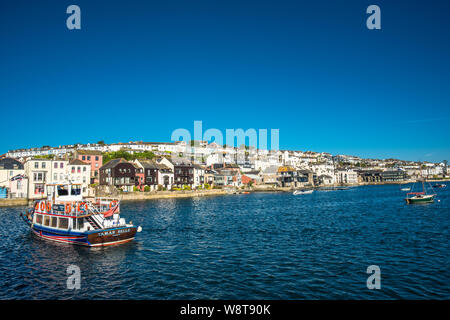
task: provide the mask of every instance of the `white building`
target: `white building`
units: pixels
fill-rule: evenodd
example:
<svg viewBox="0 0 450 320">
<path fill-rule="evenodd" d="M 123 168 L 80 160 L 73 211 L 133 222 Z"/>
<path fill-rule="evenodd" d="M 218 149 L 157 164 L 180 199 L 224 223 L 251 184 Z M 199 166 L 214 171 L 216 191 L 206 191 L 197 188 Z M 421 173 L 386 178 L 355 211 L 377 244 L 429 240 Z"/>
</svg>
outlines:
<svg viewBox="0 0 450 320">
<path fill-rule="evenodd" d="M 357 172 L 350 169 L 340 169 L 336 171 L 336 182 L 339 184 L 357 184 L 358 182 Z"/>
</svg>

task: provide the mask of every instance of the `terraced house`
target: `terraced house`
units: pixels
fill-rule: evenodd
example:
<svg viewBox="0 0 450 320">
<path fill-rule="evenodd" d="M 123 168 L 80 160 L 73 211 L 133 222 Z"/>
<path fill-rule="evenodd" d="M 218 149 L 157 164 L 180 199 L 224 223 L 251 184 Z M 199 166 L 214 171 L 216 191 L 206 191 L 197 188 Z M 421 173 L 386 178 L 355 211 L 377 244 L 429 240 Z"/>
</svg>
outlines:
<svg viewBox="0 0 450 320">
<path fill-rule="evenodd" d="M 90 150 L 76 150 L 74 154 L 75 154 L 75 159 L 77 159 L 89 164 L 90 166 L 90 182 L 91 184 L 100 182 L 99 181 L 99 169 L 102 167 L 103 163 L 103 157 L 102 152 L 98 151 Z"/>
<path fill-rule="evenodd" d="M 122 158 L 111 160 L 100 168 L 100 185 L 110 185 L 120 189 L 126 192 L 131 192 L 136 184 L 135 177 L 136 170 L 135 166 L 131 163 Z"/>
</svg>

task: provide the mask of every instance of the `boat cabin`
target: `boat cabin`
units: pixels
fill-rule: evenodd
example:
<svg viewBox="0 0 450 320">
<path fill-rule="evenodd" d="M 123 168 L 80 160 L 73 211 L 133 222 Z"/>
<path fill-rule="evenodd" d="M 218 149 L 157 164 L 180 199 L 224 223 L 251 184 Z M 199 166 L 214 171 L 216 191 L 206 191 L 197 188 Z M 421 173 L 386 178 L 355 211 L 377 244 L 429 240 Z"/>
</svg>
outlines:
<svg viewBox="0 0 450 320">
<path fill-rule="evenodd" d="M 60 231 L 77 232 L 81 233 L 95 230 L 125 225 L 125 219 L 119 217 L 119 209 L 109 217 L 104 218 L 104 213 L 117 205 L 117 201 L 108 199 L 95 199 L 93 202 L 83 199 L 81 184 L 63 183 L 56 184 L 47 184 L 48 196 L 47 200 L 36 201 L 34 207 L 34 211 L 32 223 L 46 228 L 57 229 Z"/>
</svg>

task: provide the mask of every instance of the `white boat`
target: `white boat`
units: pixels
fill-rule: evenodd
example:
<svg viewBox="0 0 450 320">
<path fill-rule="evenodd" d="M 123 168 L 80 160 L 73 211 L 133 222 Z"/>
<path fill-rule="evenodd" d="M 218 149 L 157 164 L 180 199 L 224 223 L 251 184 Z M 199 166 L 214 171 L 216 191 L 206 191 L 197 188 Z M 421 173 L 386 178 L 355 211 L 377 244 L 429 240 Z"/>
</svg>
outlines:
<svg viewBox="0 0 450 320">
<path fill-rule="evenodd" d="M 120 203 L 118 199 L 103 199 L 97 198 L 93 200 L 84 199 L 81 194 L 81 184 L 68 182 L 59 184 L 47 184 L 49 194 L 47 200 L 39 200 L 35 202 L 34 206 L 21 215 L 30 226 L 33 233 L 38 237 L 47 240 L 78 245 L 91 246 L 104 246 L 118 244 L 128 242 L 134 239 L 136 232 L 140 232 L 143 228 L 134 226 L 132 223 L 126 223 L 125 219 L 120 217 Z"/>
<path fill-rule="evenodd" d="M 296 190 L 293 192 L 293 196 L 294 195 L 310 194 L 313 193 L 314 190 Z"/>
<path fill-rule="evenodd" d="M 412 189 L 410 188 L 401 188 L 401 191 L 409 191 Z"/>
</svg>

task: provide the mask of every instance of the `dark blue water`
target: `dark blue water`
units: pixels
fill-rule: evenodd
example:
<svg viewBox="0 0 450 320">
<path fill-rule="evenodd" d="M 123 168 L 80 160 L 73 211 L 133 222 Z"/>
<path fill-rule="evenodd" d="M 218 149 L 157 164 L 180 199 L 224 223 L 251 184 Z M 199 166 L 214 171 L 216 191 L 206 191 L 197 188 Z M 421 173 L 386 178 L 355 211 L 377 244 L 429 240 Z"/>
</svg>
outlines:
<svg viewBox="0 0 450 320">
<path fill-rule="evenodd" d="M 368 186 L 333 192 L 315 192 L 311 195 L 271 194 L 232 195 L 204 198 L 122 203 L 122 215 L 144 228 L 134 242 L 116 247 L 93 249 L 57 244 L 34 238 L 18 214 L 23 208 L 0 208 L 0 299 L 68 299 L 72 298 L 109 299 L 310 299 L 450 299 L 449 240 L 450 190 L 439 190 L 438 202 L 426 205 L 406 205 L 398 186 Z M 80 290 L 68 290 L 66 268 L 72 264 L 80 266 L 82 278 Z M 366 286 L 367 275 L 366 270 L 369 265 L 378 265 L 381 270 L 381 290 L 369 290 Z"/>
</svg>

